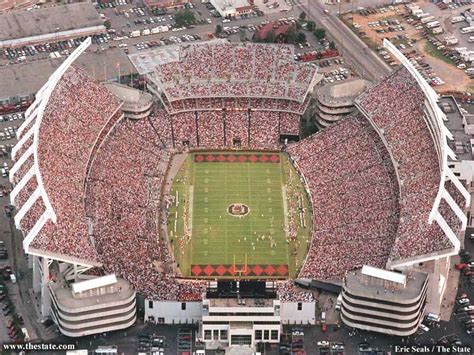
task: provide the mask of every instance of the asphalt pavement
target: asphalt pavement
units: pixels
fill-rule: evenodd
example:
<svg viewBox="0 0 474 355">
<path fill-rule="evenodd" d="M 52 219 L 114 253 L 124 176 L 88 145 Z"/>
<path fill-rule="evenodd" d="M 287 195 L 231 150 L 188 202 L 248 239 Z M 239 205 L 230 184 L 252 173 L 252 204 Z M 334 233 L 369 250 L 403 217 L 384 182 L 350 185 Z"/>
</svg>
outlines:
<svg viewBox="0 0 474 355">
<path fill-rule="evenodd" d="M 322 24 L 327 30 L 330 36 L 337 43 L 341 56 L 359 72 L 361 76 L 373 81 L 378 81 L 382 77 L 390 73 L 392 69 L 384 62 L 355 34 L 339 19 L 337 12 L 337 8 L 331 7 L 326 8 L 317 0 L 310 0 L 307 2 L 304 0 L 295 0 L 296 5 L 307 13 L 309 18 L 314 20 L 318 24 Z"/>
</svg>

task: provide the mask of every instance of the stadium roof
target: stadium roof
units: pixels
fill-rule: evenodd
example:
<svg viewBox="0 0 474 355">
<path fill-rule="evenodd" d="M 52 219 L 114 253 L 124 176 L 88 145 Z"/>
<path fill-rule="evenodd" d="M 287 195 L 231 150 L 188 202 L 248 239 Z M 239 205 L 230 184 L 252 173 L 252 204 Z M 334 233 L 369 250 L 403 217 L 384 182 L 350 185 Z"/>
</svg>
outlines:
<svg viewBox="0 0 474 355">
<path fill-rule="evenodd" d="M 144 92 L 126 85 L 120 84 L 114 82 L 112 83 L 108 82 L 103 85 L 108 89 L 121 100 L 124 104 L 121 110 L 126 111 L 145 110 L 152 106 L 153 98 L 151 94 Z"/>
<path fill-rule="evenodd" d="M 83 2 L 42 8 L 29 11 L 25 10 L 21 10 L 9 12 L 0 15 L 0 41 L 10 40 L 47 34 L 103 25 L 103 21 L 93 5 L 89 2 Z"/>
<path fill-rule="evenodd" d="M 131 54 L 128 56 L 130 60 L 133 64 L 137 71 L 141 75 L 151 73 L 155 70 L 157 66 L 171 62 L 179 61 L 180 48 L 183 44 L 176 44 L 163 47 L 160 47 L 146 51 L 143 51 L 139 53 Z M 223 39 L 216 39 L 205 43 L 210 43 L 227 42 Z"/>
<path fill-rule="evenodd" d="M 309 285 L 309 287 L 322 291 L 325 291 L 329 293 L 335 294 L 339 294 L 342 290 L 342 286 L 341 285 L 337 285 L 330 282 L 319 281 L 317 280 L 312 280 Z"/>
<path fill-rule="evenodd" d="M 446 127 L 454 134 L 454 141 L 451 141 L 451 147 L 455 152 L 458 160 L 472 160 L 472 149 L 471 142 L 472 136 L 465 131 L 464 122 L 465 119 L 467 125 L 474 125 L 474 115 L 467 113 L 463 114 L 454 98 L 451 96 L 445 96 L 440 98 L 440 106 L 448 119 L 445 123 Z"/>
<path fill-rule="evenodd" d="M 354 295 L 363 295 L 366 297 L 379 298 L 383 293 L 385 300 L 395 302 L 405 301 L 418 297 L 426 282 L 428 277 L 428 273 L 412 270 L 406 275 L 399 274 L 407 279 L 404 287 L 392 287 L 393 285 L 375 282 L 377 283 L 368 283 L 363 281 L 364 276 L 362 273 L 362 267 L 348 272 L 345 278 L 345 283 L 348 289 Z"/>
<path fill-rule="evenodd" d="M 72 289 L 74 293 L 78 293 L 97 288 L 111 285 L 117 283 L 117 279 L 114 273 L 109 275 L 103 276 L 88 280 L 74 283 L 72 285 Z"/>
<path fill-rule="evenodd" d="M 35 61 L 14 65 L 4 66 L 0 67 L 0 76 L 2 79 L 0 82 L 0 100 L 7 100 L 14 97 L 26 97 L 35 94 L 48 79 L 52 73 L 56 70 L 66 57 L 61 58 Z M 105 77 L 109 80 L 116 80 L 118 73 L 117 63 L 120 63 L 120 76 L 136 75 L 137 73 L 127 56 L 122 50 L 116 48 L 100 52 L 87 52 L 82 55 L 76 60 L 75 65 L 83 68 L 93 77 L 100 81 L 104 81 Z"/>
<path fill-rule="evenodd" d="M 406 276 L 402 274 L 377 268 L 366 265 L 365 264 L 362 268 L 362 274 L 368 276 L 381 279 L 400 284 L 405 285 L 406 283 Z"/>
<path fill-rule="evenodd" d="M 337 82 L 327 85 L 322 86 L 318 91 L 318 97 L 319 101 L 328 106 L 341 106 L 352 105 L 355 97 L 359 95 L 369 87 L 370 82 L 362 79 L 355 78 L 344 82 Z"/>
</svg>

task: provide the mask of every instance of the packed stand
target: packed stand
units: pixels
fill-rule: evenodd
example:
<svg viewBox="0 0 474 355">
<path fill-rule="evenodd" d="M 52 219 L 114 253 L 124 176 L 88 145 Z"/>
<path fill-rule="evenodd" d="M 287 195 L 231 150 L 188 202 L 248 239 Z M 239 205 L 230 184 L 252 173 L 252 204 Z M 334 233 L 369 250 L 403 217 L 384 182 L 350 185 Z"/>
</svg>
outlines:
<svg viewBox="0 0 474 355">
<path fill-rule="evenodd" d="M 180 47 L 179 61 L 166 63 L 158 66 L 156 70 L 157 78 L 161 81 L 167 100 L 171 102 L 188 98 L 225 97 L 254 97 L 285 98 L 303 103 L 311 84 L 313 85 L 316 72 L 316 68 L 310 64 L 293 62 L 293 46 L 277 44 L 272 45 L 264 44 L 239 44 L 217 41 L 212 43 L 191 44 L 185 47 Z"/>
<path fill-rule="evenodd" d="M 295 114 L 287 113 L 280 113 L 280 118 L 279 120 L 280 124 L 279 128 L 280 134 L 295 135 L 299 135 L 300 127 L 300 116 Z"/>
<path fill-rule="evenodd" d="M 315 302 L 315 299 L 313 293 L 303 290 L 298 289 L 295 284 L 291 279 L 286 281 L 278 282 L 277 285 L 277 291 L 280 301 L 285 302 Z"/>
<path fill-rule="evenodd" d="M 415 79 L 405 68 L 401 68 L 367 91 L 358 98 L 358 103 L 379 129 L 383 130 L 388 146 L 394 158 L 398 163 L 398 174 L 403 183 L 401 187 L 401 197 L 403 201 L 400 212 L 400 224 L 397 232 L 396 241 L 390 257 L 395 260 L 403 259 L 450 249 L 452 245 L 448 238 L 437 223 L 428 224 L 428 220 L 440 183 L 440 172 L 439 159 L 425 116 L 425 96 Z"/>
<path fill-rule="evenodd" d="M 311 245 L 299 275 L 302 278 L 321 278 L 325 279 L 342 277 L 347 271 L 365 264 L 383 268 L 388 259 L 394 239 L 398 220 L 398 186 L 391 186 L 390 170 L 386 166 L 392 163 L 386 160 L 387 154 L 380 153 L 380 148 L 374 140 L 373 129 L 363 117 L 352 116 L 321 132 L 288 147 L 288 152 L 296 162 L 296 166 L 305 178 L 310 193 L 313 210 L 313 229 Z"/>
<path fill-rule="evenodd" d="M 160 195 L 170 156 L 168 150 L 163 148 L 156 138 L 156 132 L 150 120 L 142 120 L 137 122 L 125 121 L 119 124 L 109 136 L 97 154 L 88 182 L 88 196 L 87 210 L 92 219 L 94 243 L 106 272 L 113 273 L 128 280 L 136 291 L 150 299 L 189 300 L 200 299 L 205 286 L 199 282 L 175 280 L 172 273 L 168 272 L 173 260 L 170 250 L 163 236 L 160 237 L 158 217 L 160 210 Z"/>
<path fill-rule="evenodd" d="M 233 111 L 227 110 L 225 116 L 225 120 L 226 124 L 225 128 L 226 132 L 226 144 L 229 146 L 233 146 L 235 142 L 239 141 L 242 146 L 248 146 L 249 128 L 249 116 L 248 111 Z"/>
<path fill-rule="evenodd" d="M 81 70 L 72 65 L 64 74 L 54 89 L 44 112 L 39 132 L 39 142 L 38 152 L 39 168 L 47 196 L 57 217 L 56 225 L 49 220 L 29 246 L 44 251 L 66 255 L 82 260 L 97 261 L 97 254 L 90 242 L 84 217 L 84 181 L 86 169 L 94 144 L 109 120 L 119 110 L 121 103 L 105 88 L 91 79 Z M 44 204 L 41 197 L 35 203 L 22 222 L 22 228 L 27 234 L 44 211 Z M 27 183 L 26 192 L 34 191 L 36 181 Z M 19 195 L 19 200 L 24 199 L 23 195 Z"/>
<path fill-rule="evenodd" d="M 253 148 L 278 149 L 279 132 L 278 130 L 279 124 L 279 113 L 270 111 L 252 111 L 250 114 L 250 146 Z"/>
<path fill-rule="evenodd" d="M 281 112 L 291 114 L 302 115 L 306 110 L 309 104 L 310 98 L 308 97 L 301 103 L 296 101 L 284 99 L 268 99 L 244 97 L 239 97 L 231 98 L 223 96 L 224 97 L 190 98 L 169 102 L 166 96 L 162 95 L 160 98 L 167 113 L 174 114 L 191 111 L 210 111 L 226 109 L 237 110 L 246 110 L 250 109 L 259 110 L 268 110 Z"/>
<path fill-rule="evenodd" d="M 156 110 L 151 114 L 149 119 L 162 146 L 166 147 L 189 148 L 219 148 L 240 146 L 258 149 L 278 149 L 280 134 L 288 134 L 299 135 L 299 126 L 300 120 L 299 115 L 283 113 L 276 111 L 244 110 L 188 111 L 170 115 L 165 110 Z"/>
<path fill-rule="evenodd" d="M 225 146 L 224 137 L 224 120 L 222 111 L 208 111 L 204 112 L 198 112 L 198 125 L 199 147 L 205 147 L 216 148 Z"/>
</svg>

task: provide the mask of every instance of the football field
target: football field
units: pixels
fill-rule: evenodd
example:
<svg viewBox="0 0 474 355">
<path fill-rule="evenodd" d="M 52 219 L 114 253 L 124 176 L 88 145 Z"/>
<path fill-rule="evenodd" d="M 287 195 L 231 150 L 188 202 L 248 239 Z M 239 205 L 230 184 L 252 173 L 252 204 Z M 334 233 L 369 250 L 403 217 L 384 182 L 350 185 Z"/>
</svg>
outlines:
<svg viewBox="0 0 474 355">
<path fill-rule="evenodd" d="M 181 194 L 182 218 L 179 218 L 179 208 L 175 214 L 178 218 L 176 224 L 182 224 L 188 237 L 175 239 L 181 250 L 176 254 L 183 275 L 198 277 L 229 277 L 244 276 L 248 278 L 287 278 L 292 260 L 290 251 L 291 245 L 287 237 L 288 224 L 287 199 L 285 185 L 285 171 L 286 157 L 278 153 L 191 153 L 178 182 L 182 183 Z"/>
</svg>

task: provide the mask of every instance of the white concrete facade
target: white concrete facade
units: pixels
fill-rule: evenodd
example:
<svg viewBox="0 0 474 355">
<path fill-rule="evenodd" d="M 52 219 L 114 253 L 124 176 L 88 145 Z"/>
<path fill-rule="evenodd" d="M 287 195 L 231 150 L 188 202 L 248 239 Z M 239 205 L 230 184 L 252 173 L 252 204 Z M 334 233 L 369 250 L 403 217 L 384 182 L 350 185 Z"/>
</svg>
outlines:
<svg viewBox="0 0 474 355">
<path fill-rule="evenodd" d="M 145 317 L 145 322 L 152 322 L 160 324 L 187 324 L 196 323 L 200 325 L 200 340 L 206 343 L 207 348 L 214 348 L 220 346 L 224 347 L 236 345 L 249 345 L 253 347 L 259 342 L 279 343 L 282 326 L 286 324 L 302 325 L 315 324 L 315 302 L 281 302 L 277 299 L 271 300 L 265 300 L 265 304 L 256 306 L 253 300 L 247 300 L 246 304 L 236 305 L 234 299 L 205 299 L 203 301 L 195 302 L 159 301 L 144 300 Z"/>
<path fill-rule="evenodd" d="M 316 324 L 315 313 L 315 302 L 282 302 L 281 305 L 280 312 L 282 324 L 289 324 L 312 325 Z"/>
<path fill-rule="evenodd" d="M 199 322 L 202 317 L 202 302 L 189 302 L 167 301 L 157 301 L 145 300 L 144 310 L 145 312 L 144 318 L 146 322 L 152 322 L 160 324 L 191 324 Z"/>
</svg>

